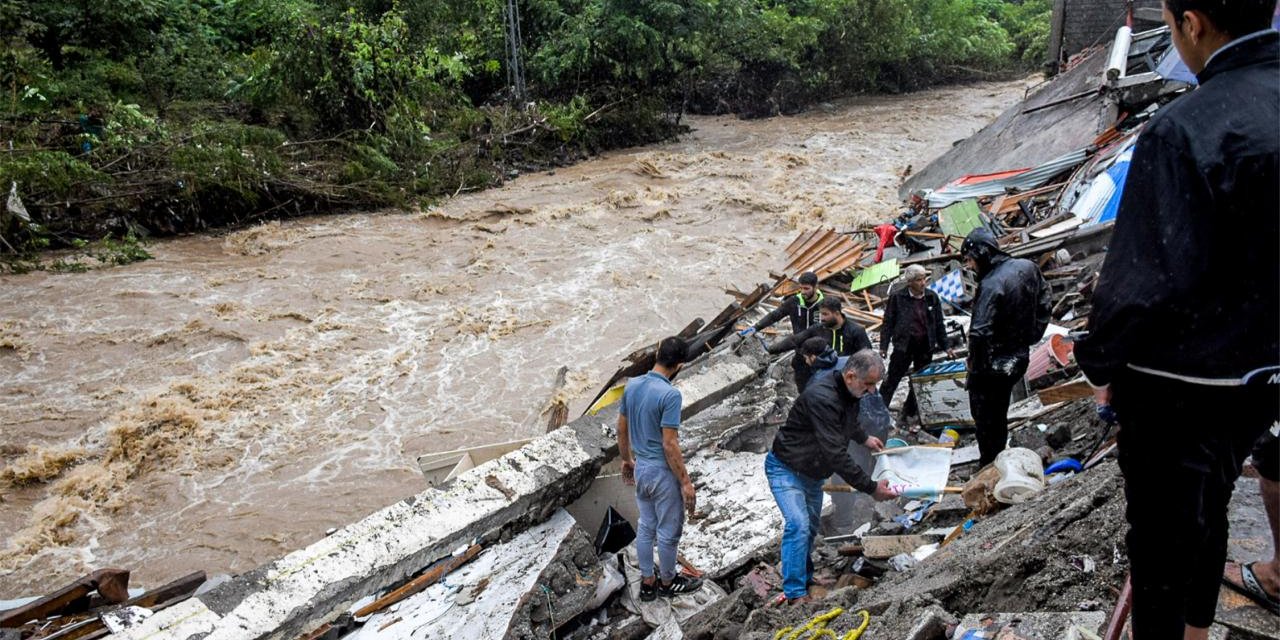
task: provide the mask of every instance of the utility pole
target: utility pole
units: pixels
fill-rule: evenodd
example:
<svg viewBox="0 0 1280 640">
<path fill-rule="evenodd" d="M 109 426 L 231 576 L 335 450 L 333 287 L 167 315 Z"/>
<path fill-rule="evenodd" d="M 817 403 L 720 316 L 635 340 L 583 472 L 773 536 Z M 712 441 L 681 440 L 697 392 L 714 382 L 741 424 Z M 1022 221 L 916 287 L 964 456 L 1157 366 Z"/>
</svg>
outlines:
<svg viewBox="0 0 1280 640">
<path fill-rule="evenodd" d="M 506 28 L 507 60 L 507 81 L 514 91 L 522 109 L 527 101 L 524 72 L 521 54 L 521 34 L 517 0 L 504 0 L 504 21 Z"/>
</svg>

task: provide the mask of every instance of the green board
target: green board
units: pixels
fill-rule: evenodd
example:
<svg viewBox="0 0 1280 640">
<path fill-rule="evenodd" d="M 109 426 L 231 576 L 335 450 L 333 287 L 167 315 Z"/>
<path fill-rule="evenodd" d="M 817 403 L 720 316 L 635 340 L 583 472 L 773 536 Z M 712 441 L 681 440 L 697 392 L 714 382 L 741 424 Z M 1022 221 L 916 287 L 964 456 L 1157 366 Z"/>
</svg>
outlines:
<svg viewBox="0 0 1280 640">
<path fill-rule="evenodd" d="M 855 292 L 898 278 L 901 271 L 897 259 L 891 259 L 873 265 L 862 270 L 852 281 L 850 291 Z"/>
<path fill-rule="evenodd" d="M 939 214 L 939 224 L 942 232 L 950 236 L 965 237 L 973 230 L 982 226 L 981 212 L 976 200 L 971 199 L 955 203 L 941 210 Z"/>
</svg>

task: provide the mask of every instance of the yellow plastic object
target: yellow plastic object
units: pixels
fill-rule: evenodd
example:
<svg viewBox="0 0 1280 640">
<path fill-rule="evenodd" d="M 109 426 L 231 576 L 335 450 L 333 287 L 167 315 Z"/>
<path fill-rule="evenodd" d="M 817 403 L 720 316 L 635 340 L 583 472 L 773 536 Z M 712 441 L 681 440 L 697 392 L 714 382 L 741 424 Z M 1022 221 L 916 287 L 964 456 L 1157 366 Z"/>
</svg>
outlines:
<svg viewBox="0 0 1280 640">
<path fill-rule="evenodd" d="M 620 400 L 625 390 L 625 384 L 613 387 L 604 393 L 587 411 L 590 415 L 596 415 L 598 412 Z"/>
<path fill-rule="evenodd" d="M 838 607 L 828 612 L 815 617 L 801 628 L 786 627 L 776 632 L 773 640 L 820 640 L 827 638 L 834 640 L 858 640 L 865 631 L 869 625 L 870 615 L 868 611 L 862 610 L 857 613 L 862 616 L 862 620 L 858 627 L 847 632 L 842 638 L 835 632 L 826 628 L 828 623 L 843 613 L 843 609 Z M 811 635 L 805 636 L 806 632 Z"/>
</svg>

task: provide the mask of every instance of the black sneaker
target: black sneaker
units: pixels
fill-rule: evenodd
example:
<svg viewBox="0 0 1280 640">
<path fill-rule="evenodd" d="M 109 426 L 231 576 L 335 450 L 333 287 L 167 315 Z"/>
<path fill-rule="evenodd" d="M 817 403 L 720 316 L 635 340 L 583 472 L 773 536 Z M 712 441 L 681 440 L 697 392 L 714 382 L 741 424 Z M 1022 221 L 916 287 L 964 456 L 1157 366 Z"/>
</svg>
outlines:
<svg viewBox="0 0 1280 640">
<path fill-rule="evenodd" d="M 644 602 L 650 602 L 656 599 L 658 590 L 657 585 L 657 579 L 651 584 L 647 584 L 642 581 L 640 585 L 639 596 L 640 600 Z"/>
<path fill-rule="evenodd" d="M 664 584 L 659 584 L 657 588 L 658 594 L 664 597 L 669 598 L 698 591 L 703 585 L 703 580 L 694 578 L 689 578 L 677 574 L 670 585 Z"/>
</svg>

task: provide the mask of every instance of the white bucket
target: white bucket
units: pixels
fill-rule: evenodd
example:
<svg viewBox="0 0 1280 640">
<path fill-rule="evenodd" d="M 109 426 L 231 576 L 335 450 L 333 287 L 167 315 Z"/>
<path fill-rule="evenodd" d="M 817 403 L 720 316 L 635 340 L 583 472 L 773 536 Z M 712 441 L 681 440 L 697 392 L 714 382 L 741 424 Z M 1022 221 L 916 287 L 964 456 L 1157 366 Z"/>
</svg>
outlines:
<svg viewBox="0 0 1280 640">
<path fill-rule="evenodd" d="M 994 464 L 1002 477 L 993 490 L 994 496 L 999 502 L 1006 504 L 1017 504 L 1025 501 L 1044 489 L 1045 485 L 1043 468 L 1040 456 L 1033 451 L 1025 448 L 1009 448 L 997 455 Z"/>
</svg>

